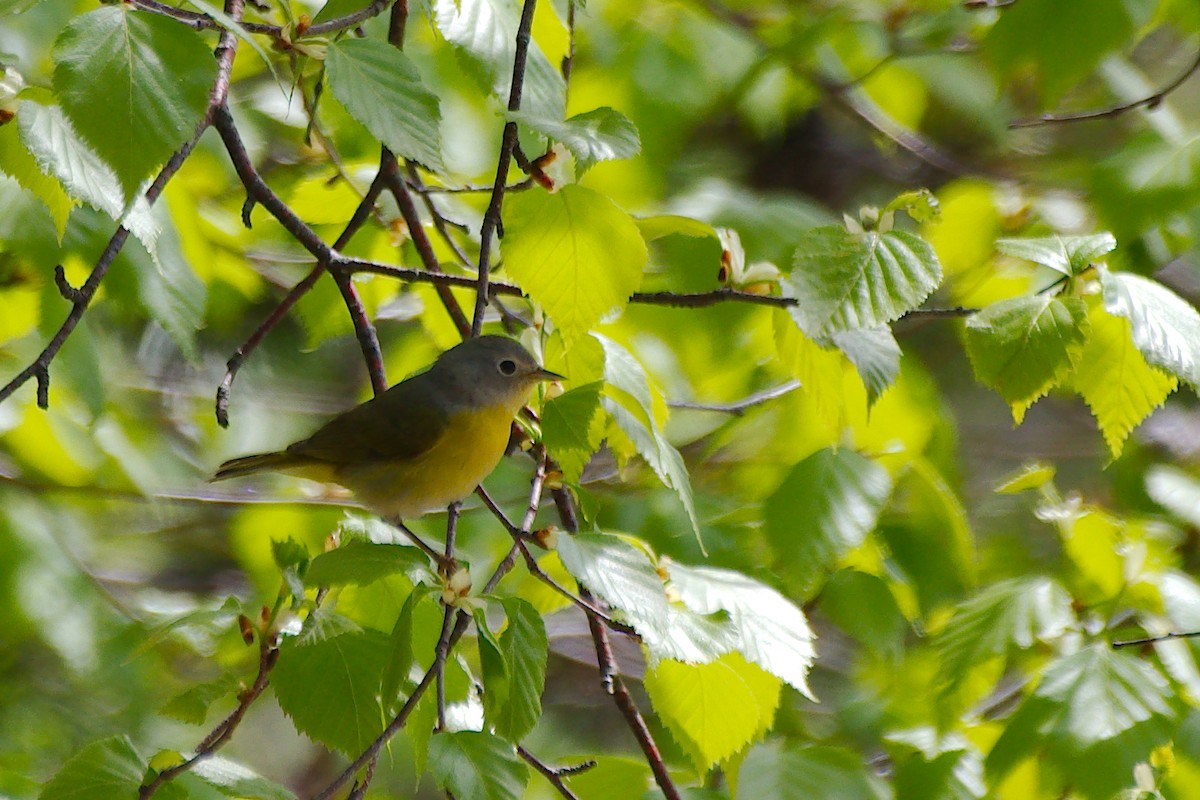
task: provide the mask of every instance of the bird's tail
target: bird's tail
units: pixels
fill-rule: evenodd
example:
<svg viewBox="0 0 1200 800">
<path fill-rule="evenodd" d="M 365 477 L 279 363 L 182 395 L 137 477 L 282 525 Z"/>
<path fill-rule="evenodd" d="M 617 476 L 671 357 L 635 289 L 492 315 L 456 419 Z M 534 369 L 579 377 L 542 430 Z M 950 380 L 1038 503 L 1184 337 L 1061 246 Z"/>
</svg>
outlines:
<svg viewBox="0 0 1200 800">
<path fill-rule="evenodd" d="M 210 482 L 252 474 L 266 470 L 283 468 L 290 463 L 291 457 L 283 451 L 244 456 L 229 460 L 220 465 Z"/>
</svg>

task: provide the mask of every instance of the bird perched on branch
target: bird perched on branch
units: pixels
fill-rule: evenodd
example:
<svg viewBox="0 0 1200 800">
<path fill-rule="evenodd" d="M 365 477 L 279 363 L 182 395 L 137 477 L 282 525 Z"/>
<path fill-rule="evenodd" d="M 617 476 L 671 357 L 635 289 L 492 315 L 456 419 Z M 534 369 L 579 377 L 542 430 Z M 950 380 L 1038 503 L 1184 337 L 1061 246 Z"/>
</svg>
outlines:
<svg viewBox="0 0 1200 800">
<path fill-rule="evenodd" d="M 221 480 L 271 470 L 338 484 L 351 491 L 361 502 L 384 517 L 406 518 L 446 507 L 466 497 L 499 464 L 509 440 L 511 423 L 538 382 L 563 378 L 543 368 L 527 350 L 515 341 L 498 335 L 469 339 L 442 354 L 427 370 L 397 384 L 376 397 L 332 419 L 311 436 L 276 452 L 244 456 L 224 462 L 211 480 Z"/>
</svg>

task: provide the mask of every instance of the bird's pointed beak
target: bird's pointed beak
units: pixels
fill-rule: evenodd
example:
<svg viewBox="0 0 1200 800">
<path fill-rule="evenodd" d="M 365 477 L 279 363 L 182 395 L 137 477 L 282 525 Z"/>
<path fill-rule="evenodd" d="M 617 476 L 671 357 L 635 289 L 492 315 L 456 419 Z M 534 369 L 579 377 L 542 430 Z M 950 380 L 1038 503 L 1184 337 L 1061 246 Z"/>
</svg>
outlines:
<svg viewBox="0 0 1200 800">
<path fill-rule="evenodd" d="M 559 374 L 542 368 L 540 368 L 533 373 L 533 377 L 540 381 L 563 381 L 568 379 L 564 376 Z"/>
</svg>

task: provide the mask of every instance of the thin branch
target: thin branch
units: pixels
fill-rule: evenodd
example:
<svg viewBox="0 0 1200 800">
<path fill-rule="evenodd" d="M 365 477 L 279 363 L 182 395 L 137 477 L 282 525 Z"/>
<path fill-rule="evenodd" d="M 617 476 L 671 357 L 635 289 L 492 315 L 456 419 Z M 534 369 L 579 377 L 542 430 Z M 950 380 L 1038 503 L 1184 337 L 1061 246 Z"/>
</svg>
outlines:
<svg viewBox="0 0 1200 800">
<path fill-rule="evenodd" d="M 1127 640 L 1112 641 L 1111 645 L 1113 649 L 1120 649 L 1126 647 L 1151 644 L 1177 639 L 1183 639 L 1200 637 L 1200 631 L 1194 631 L 1190 632 L 1173 632 L 1160 635 Z"/>
<path fill-rule="evenodd" d="M 550 767 L 535 756 L 523 746 L 518 744 L 516 748 L 518 755 L 529 764 L 538 772 L 567 800 L 579 800 L 578 796 L 564 783 L 564 777 L 580 773 L 595 767 L 597 762 L 593 760 L 586 761 L 578 765 L 569 767 L 557 768 Z"/>
<path fill-rule="evenodd" d="M 408 189 L 408 185 L 401 175 L 395 156 L 385 148 L 383 156 L 383 175 L 388 189 L 395 199 L 407 226 L 414 246 L 427 272 L 440 275 L 442 271 L 432 244 L 427 235 L 412 197 Z M 435 283 L 435 288 L 444 307 L 462 336 L 465 338 L 470 335 L 471 325 L 460 305 L 447 284 Z"/>
<path fill-rule="evenodd" d="M 75 329 L 95 296 L 107 272 L 126 241 L 130 230 L 121 224 L 110 239 L 84 284 L 77 289 L 70 287 L 63 274 L 61 281 L 57 280 L 59 268 L 56 272 L 56 282 L 61 293 L 72 304 L 72 308 L 54 336 L 31 364 L 0 388 L 0 403 L 31 379 L 37 380 L 37 405 L 45 410 L 49 404 L 49 366 Z M 210 91 L 207 109 L 191 138 L 172 155 L 143 195 L 148 205 L 153 205 L 193 150 L 200 137 L 212 122 L 216 109 L 223 106 L 227 97 L 232 66 L 237 47 L 237 39 L 232 33 L 223 32 L 214 51 L 217 62 L 216 78 Z M 244 0 L 227 0 L 228 7 L 237 11 L 236 19 L 240 18 Z"/>
<path fill-rule="evenodd" d="M 601 683 L 626 720 L 650 766 L 656 782 L 668 800 L 680 800 L 681 796 L 674 784 L 658 747 L 635 702 L 620 676 L 620 669 L 611 647 L 608 631 L 600 621 L 589 614 L 587 620 L 601 672 Z M 584 598 L 590 600 L 590 594 L 585 591 Z"/>
<path fill-rule="evenodd" d="M 217 389 L 216 402 L 216 416 L 220 427 L 228 427 L 228 404 L 232 383 L 245 360 L 257 347 L 265 337 L 283 318 L 292 307 L 311 289 L 326 270 L 326 262 L 319 260 L 312 270 L 298 283 L 294 286 L 250 336 L 228 359 L 226 373 Z M 367 220 L 382 189 L 381 171 L 372 183 L 334 245 L 335 250 L 344 247 Z"/>
<path fill-rule="evenodd" d="M 800 382 L 793 379 L 777 386 L 756 393 L 734 402 L 721 404 L 717 403 L 710 404 L 688 401 L 671 401 L 667 404 L 672 408 L 707 411 L 741 416 L 749 409 L 786 395 L 800 387 Z"/>
<path fill-rule="evenodd" d="M 352 779 L 356 773 L 376 757 L 381 748 L 402 729 L 423 695 L 435 681 L 436 672 L 434 663 L 426 672 L 396 715 L 382 733 L 336 778 L 324 789 L 312 798 L 312 800 L 329 800 L 338 789 Z M 449 636 L 446 652 L 451 652 L 466 630 L 472 618 L 470 614 L 460 610 Z M 507 560 L 500 563 L 490 577 L 484 593 L 489 593 L 512 567 L 514 563 Z"/>
<path fill-rule="evenodd" d="M 315 257 L 319 267 L 333 272 L 354 322 L 359 341 L 376 394 L 386 389 L 387 384 L 377 338 L 350 282 L 350 272 L 343 269 L 344 263 L 336 249 L 329 246 L 283 202 L 265 182 L 254 167 L 226 104 L 220 104 L 213 113 L 213 125 L 220 135 L 236 172 L 250 199 L 268 210 L 293 238 Z M 364 219 L 370 210 L 364 199 L 359 208 Z M 368 197 L 377 196 L 379 188 L 373 193 L 368 191 Z M 339 240 L 350 238 L 344 234 Z"/>
<path fill-rule="evenodd" d="M 204 13 L 186 10 L 155 0 L 130 0 L 131 4 L 138 9 L 168 17 L 197 30 L 212 29 L 225 30 L 225 25 Z M 352 28 L 366 20 L 377 15 L 387 8 L 392 0 L 374 0 L 370 4 L 355 12 L 311 26 L 304 31 L 304 36 L 316 37 Z M 241 28 L 248 33 L 265 35 L 281 43 L 284 26 L 249 22 L 240 22 Z"/>
<path fill-rule="evenodd" d="M 613 653 L 607 629 L 599 619 L 589 613 L 586 617 L 600 668 L 602 686 L 613 699 L 642 750 L 658 785 L 668 800 L 680 800 L 681 796 L 670 776 L 660 751 L 635 702 L 621 679 L 619 666 Z M 564 527 L 570 534 L 578 531 L 578 520 L 572 500 L 566 489 L 560 487 L 553 490 L 552 495 L 556 503 Z M 593 598 L 585 588 L 582 592 L 583 599 L 595 605 Z"/>
<path fill-rule="evenodd" d="M 494 235 L 502 235 L 501 211 L 509 165 L 517 145 L 518 133 L 517 123 L 510 119 L 504 126 L 496 176 L 489 205 L 483 219 L 478 267 L 476 300 L 471 330 L 472 337 L 480 334 L 489 293 L 488 288 L 492 243 Z M 511 112 L 517 112 L 520 108 L 526 64 L 536 0 L 524 0 L 521 17 L 516 37 L 515 55 L 507 109 Z"/>
<path fill-rule="evenodd" d="M 1181 86 L 1200 69 L 1200 51 L 1192 62 L 1180 75 L 1157 91 L 1150 95 L 1134 101 L 1105 108 L 1078 112 L 1048 113 L 1035 117 L 1016 120 L 1009 123 L 1009 129 L 1019 129 L 1051 124 L 1068 123 L 1087 120 L 1114 118 L 1138 108 L 1155 109 L 1173 92 Z"/>
<path fill-rule="evenodd" d="M 466 230 L 466 226 L 460 223 L 451 223 L 441 212 L 434 201 L 432 194 L 427 191 L 416 165 L 408 161 L 407 168 L 407 186 L 411 187 L 420 196 L 435 227 L 444 242 L 451 250 L 462 266 L 470 267 L 472 263 L 469 257 L 455 238 L 450 232 L 449 227 L 453 224 Z"/>
</svg>

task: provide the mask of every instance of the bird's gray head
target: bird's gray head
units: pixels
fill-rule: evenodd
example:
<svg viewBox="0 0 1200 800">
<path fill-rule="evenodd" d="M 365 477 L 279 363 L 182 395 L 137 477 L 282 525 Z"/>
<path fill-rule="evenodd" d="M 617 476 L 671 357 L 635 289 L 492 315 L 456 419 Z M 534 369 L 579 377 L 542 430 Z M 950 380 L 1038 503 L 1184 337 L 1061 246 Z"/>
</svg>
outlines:
<svg viewBox="0 0 1200 800">
<path fill-rule="evenodd" d="M 460 389 L 466 391 L 474 402 L 487 405 L 500 404 L 518 407 L 525 402 L 532 387 L 540 381 L 563 379 L 560 375 L 543 369 L 536 359 L 519 343 L 506 337 L 490 335 L 467 340 L 445 352 L 438 358 L 435 368 L 444 374 L 453 376 Z"/>
</svg>

